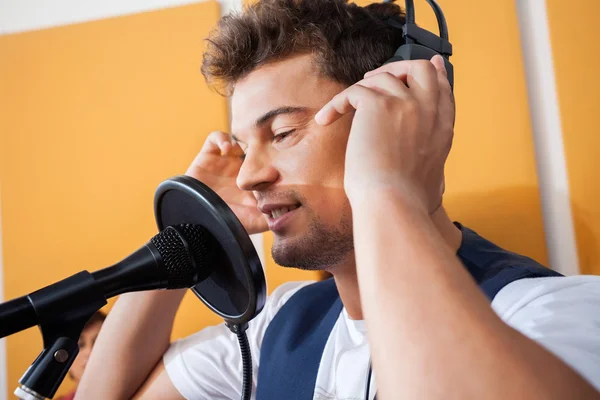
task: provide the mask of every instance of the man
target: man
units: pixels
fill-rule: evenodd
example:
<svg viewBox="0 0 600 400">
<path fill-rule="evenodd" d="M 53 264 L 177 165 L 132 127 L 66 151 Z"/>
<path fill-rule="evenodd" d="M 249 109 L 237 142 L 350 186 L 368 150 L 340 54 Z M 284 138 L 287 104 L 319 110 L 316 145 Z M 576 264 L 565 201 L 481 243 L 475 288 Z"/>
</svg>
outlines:
<svg viewBox="0 0 600 400">
<path fill-rule="evenodd" d="M 399 7 L 388 3 L 361 8 L 341 0 L 263 0 L 238 16 L 225 17 L 211 35 L 202 70 L 208 81 L 231 94 L 232 134 L 213 132 L 187 172 L 210 186 L 226 200 L 250 234 L 270 229 L 274 234 L 273 257 L 280 265 L 332 272 L 334 280 L 312 284 L 305 282 L 286 283 L 274 291 L 261 314 L 251 322 L 248 332 L 253 357 L 254 385 L 259 399 L 359 399 L 377 394 L 379 399 L 482 398 L 595 398 L 600 384 L 600 283 L 596 277 L 564 278 L 529 259 L 502 250 L 466 228 L 452 222 L 441 207 L 444 163 L 451 147 L 455 107 L 442 60 L 399 62 L 379 68 L 402 43 L 400 32 L 385 20 L 403 20 Z M 241 359 L 236 339 L 223 325 L 209 328 L 170 346 L 168 337 L 183 291 L 135 293 L 121 296 L 104 325 L 80 386 L 77 398 L 208 399 L 237 399 L 241 393 Z M 368 370 L 373 359 L 373 377 Z"/>
</svg>

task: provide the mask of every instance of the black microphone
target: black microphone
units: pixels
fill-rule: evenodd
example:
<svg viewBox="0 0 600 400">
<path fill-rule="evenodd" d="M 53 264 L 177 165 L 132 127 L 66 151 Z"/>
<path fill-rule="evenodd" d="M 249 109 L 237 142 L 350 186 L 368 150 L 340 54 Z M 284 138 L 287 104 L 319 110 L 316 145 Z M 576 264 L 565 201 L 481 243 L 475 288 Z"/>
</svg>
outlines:
<svg viewBox="0 0 600 400">
<path fill-rule="evenodd" d="M 44 322 L 59 324 L 63 321 L 73 319 L 73 315 L 65 315 L 79 310 L 73 304 L 89 304 L 91 308 L 100 308 L 106 299 L 123 293 L 148 290 L 189 288 L 207 278 L 214 271 L 218 245 L 212 235 L 202 226 L 190 224 L 181 224 L 176 226 L 170 226 L 151 238 L 149 242 L 120 262 L 110 267 L 91 273 L 84 271 L 25 296 L 0 304 L 0 338 L 4 337 Z M 86 311 L 79 308 L 81 314 Z"/>
<path fill-rule="evenodd" d="M 187 176 L 178 176 L 162 182 L 156 191 L 154 204 L 156 221 L 160 232 L 145 245 L 122 261 L 110 267 L 92 273 L 84 271 L 25 296 L 0 304 L 0 338 L 4 337 L 36 325 L 40 326 L 45 348 L 19 381 L 20 385 L 15 392 L 19 398 L 27 398 L 31 392 L 51 398 L 66 375 L 79 350 L 77 341 L 90 316 L 106 304 L 106 299 L 127 292 L 162 289 L 190 288 L 205 305 L 224 319 L 228 328 L 237 335 L 241 346 L 243 370 L 243 399 L 249 399 L 251 394 L 252 360 L 245 331 L 249 321 L 262 311 L 266 298 L 266 284 L 263 269 L 253 244 L 243 226 L 231 209 L 215 192 L 198 180 Z"/>
</svg>

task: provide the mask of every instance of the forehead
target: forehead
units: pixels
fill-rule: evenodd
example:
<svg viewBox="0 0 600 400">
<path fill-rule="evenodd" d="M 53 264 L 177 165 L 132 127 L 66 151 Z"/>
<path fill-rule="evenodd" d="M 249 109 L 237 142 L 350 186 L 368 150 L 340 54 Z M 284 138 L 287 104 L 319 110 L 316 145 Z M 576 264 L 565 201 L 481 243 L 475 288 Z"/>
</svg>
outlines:
<svg viewBox="0 0 600 400">
<path fill-rule="evenodd" d="M 232 133 L 239 136 L 252 129 L 255 123 L 260 117 L 273 110 L 286 107 L 308 108 L 311 112 L 316 112 L 336 94 L 343 90 L 344 86 L 324 76 L 319 72 L 311 55 L 301 55 L 265 65 L 258 68 L 236 84 L 231 100 L 232 124 Z"/>
</svg>

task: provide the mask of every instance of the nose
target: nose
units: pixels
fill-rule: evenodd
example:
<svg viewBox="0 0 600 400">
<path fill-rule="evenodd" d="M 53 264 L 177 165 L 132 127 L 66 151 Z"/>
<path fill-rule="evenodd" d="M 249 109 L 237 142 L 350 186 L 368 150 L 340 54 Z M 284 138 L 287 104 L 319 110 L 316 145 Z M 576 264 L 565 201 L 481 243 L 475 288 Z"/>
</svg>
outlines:
<svg viewBox="0 0 600 400">
<path fill-rule="evenodd" d="M 238 174 L 236 183 L 239 188 L 246 191 L 252 191 L 263 190 L 278 180 L 279 174 L 277 170 L 274 166 L 268 150 L 248 149 L 246 156 Z"/>
</svg>

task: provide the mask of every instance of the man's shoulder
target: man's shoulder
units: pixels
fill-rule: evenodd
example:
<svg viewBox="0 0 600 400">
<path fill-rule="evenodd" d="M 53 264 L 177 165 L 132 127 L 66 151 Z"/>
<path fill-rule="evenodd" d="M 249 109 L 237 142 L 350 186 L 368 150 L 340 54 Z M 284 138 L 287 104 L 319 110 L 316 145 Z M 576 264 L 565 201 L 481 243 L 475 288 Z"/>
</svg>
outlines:
<svg viewBox="0 0 600 400">
<path fill-rule="evenodd" d="M 600 276 L 581 275 L 565 277 L 548 277 L 523 279 L 510 283 L 498 293 L 492 304 L 495 311 L 508 325 L 537 342 L 574 369 L 600 390 Z"/>
<path fill-rule="evenodd" d="M 551 271 L 535 260 L 529 257 L 511 251 L 496 244 L 469 228 L 457 222 L 455 224 L 460 230 L 462 234 L 462 242 L 457 254 L 465 264 L 472 268 L 489 271 L 497 270 L 503 268 L 524 267 L 532 269 L 539 269 Z M 549 275 L 560 275 L 555 273 Z"/>
<path fill-rule="evenodd" d="M 303 288 L 318 283 L 315 281 L 289 281 L 280 285 L 268 296 L 263 313 L 267 315 L 267 319 L 272 319 L 282 306 L 283 307 L 288 302 L 290 298 Z"/>
<path fill-rule="evenodd" d="M 525 309 L 535 313 L 543 310 L 547 311 L 551 310 L 555 316 L 563 312 L 571 312 L 578 310 L 575 314 L 579 315 L 588 311 L 595 310 L 595 316 L 600 320 L 600 276 L 588 275 L 577 275 L 573 276 L 540 277 L 520 279 L 509 284 L 499 291 L 492 304 L 497 313 L 502 316 L 506 321 L 523 314 Z"/>
<path fill-rule="evenodd" d="M 528 257 L 512 252 L 497 245 L 481 236 L 474 231 L 458 223 L 454 223 L 462 231 L 462 244 L 456 253 L 465 267 L 487 296 L 492 300 L 505 287 L 516 281 L 528 278 L 549 277 L 562 275 L 542 265 L 536 261 Z"/>
</svg>

